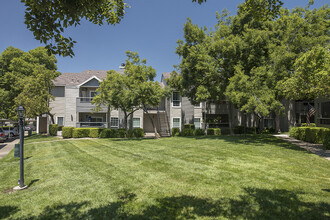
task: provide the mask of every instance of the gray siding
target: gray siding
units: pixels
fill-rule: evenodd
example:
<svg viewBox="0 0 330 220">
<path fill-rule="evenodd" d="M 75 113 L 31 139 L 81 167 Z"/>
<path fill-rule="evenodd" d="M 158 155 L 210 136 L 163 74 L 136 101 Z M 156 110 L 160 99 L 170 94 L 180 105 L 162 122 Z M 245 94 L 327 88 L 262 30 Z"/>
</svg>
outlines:
<svg viewBox="0 0 330 220">
<path fill-rule="evenodd" d="M 191 103 L 188 98 L 184 97 L 182 99 L 182 104 L 181 102 L 182 108 L 182 124 L 193 124 L 194 122 L 194 107 Z"/>
<path fill-rule="evenodd" d="M 99 87 L 100 83 L 99 81 L 95 79 L 92 79 L 81 86 L 86 87 Z"/>
<path fill-rule="evenodd" d="M 52 89 L 51 94 L 55 97 L 65 97 L 65 87 L 63 86 L 56 86 Z"/>
</svg>

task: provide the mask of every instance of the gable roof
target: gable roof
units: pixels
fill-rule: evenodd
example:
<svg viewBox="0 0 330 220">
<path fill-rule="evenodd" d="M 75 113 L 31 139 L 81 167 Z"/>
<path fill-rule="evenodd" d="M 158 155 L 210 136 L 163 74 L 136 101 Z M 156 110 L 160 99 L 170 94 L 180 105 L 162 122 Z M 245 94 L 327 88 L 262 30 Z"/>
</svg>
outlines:
<svg viewBox="0 0 330 220">
<path fill-rule="evenodd" d="M 95 78 L 100 81 L 106 78 L 107 74 L 107 71 L 105 70 L 86 70 L 80 73 L 64 73 L 62 74 L 54 80 L 54 84 L 58 86 L 77 86 L 81 85 L 85 83 L 93 78 Z"/>
</svg>

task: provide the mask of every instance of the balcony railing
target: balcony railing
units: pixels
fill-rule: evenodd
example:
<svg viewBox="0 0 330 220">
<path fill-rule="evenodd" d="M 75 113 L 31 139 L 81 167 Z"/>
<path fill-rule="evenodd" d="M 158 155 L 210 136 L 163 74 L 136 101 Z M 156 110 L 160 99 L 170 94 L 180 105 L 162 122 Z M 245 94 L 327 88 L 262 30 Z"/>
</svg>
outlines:
<svg viewBox="0 0 330 220">
<path fill-rule="evenodd" d="M 94 98 L 92 97 L 78 97 L 77 99 L 77 103 L 91 103 L 92 99 Z"/>
<path fill-rule="evenodd" d="M 102 128 L 106 128 L 107 124 L 107 122 L 77 122 L 76 125 L 77 128 L 91 127 Z"/>
</svg>

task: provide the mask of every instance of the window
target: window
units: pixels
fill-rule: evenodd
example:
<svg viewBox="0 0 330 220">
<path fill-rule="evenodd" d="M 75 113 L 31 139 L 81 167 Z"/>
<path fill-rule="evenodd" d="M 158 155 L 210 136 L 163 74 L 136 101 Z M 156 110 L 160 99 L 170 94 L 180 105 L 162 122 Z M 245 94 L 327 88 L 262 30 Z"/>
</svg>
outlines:
<svg viewBox="0 0 330 220">
<path fill-rule="evenodd" d="M 95 91 L 91 91 L 90 93 L 90 97 L 93 97 L 97 95 L 98 93 Z"/>
<path fill-rule="evenodd" d="M 140 128 L 140 118 L 133 118 L 133 128 Z"/>
<path fill-rule="evenodd" d="M 118 117 L 111 117 L 110 120 L 110 127 L 119 127 L 119 121 Z"/>
<path fill-rule="evenodd" d="M 58 126 L 63 126 L 64 124 L 64 117 L 57 117 L 57 122 Z"/>
<path fill-rule="evenodd" d="M 179 92 L 173 92 L 172 97 L 172 106 L 175 106 L 180 107 L 181 105 L 181 94 L 180 96 Z"/>
<path fill-rule="evenodd" d="M 181 122 L 180 124 L 181 118 L 174 118 L 172 119 L 173 121 L 173 128 L 180 128 L 181 130 Z"/>
<path fill-rule="evenodd" d="M 202 104 L 201 102 L 193 106 L 196 108 L 201 108 L 202 107 L 201 103 Z"/>
<path fill-rule="evenodd" d="M 322 118 L 330 118 L 330 102 L 322 102 L 321 105 L 321 114 Z"/>
<path fill-rule="evenodd" d="M 201 118 L 194 118 L 194 121 L 195 129 L 200 129 L 201 127 Z"/>
</svg>

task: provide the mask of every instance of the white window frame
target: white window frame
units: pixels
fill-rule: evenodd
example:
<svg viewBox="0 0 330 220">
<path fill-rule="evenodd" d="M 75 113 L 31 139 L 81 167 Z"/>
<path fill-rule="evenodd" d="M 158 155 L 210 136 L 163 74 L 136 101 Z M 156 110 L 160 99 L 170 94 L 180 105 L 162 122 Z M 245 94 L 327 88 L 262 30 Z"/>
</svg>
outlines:
<svg viewBox="0 0 330 220">
<path fill-rule="evenodd" d="M 202 125 L 202 118 L 200 117 L 194 117 L 194 126 L 195 124 L 195 119 L 199 119 L 200 120 L 199 122 L 200 126 L 199 124 L 199 129 L 203 128 L 202 127 L 201 123 Z M 195 128 L 196 130 L 196 125 Z"/>
<path fill-rule="evenodd" d="M 172 107 L 176 108 L 180 108 L 181 106 L 182 101 L 182 97 L 180 93 L 178 92 L 172 92 Z M 174 93 L 179 93 L 180 97 L 180 105 L 178 106 L 174 106 L 174 98 L 173 100 Z M 177 99 L 176 101 L 178 101 Z"/>
<path fill-rule="evenodd" d="M 63 118 L 63 125 L 60 126 L 64 126 L 64 121 L 65 123 L 64 119 L 66 119 L 62 116 L 57 116 L 56 119 L 56 124 L 58 124 L 58 118 Z"/>
<path fill-rule="evenodd" d="M 119 117 L 110 117 L 110 128 L 119 128 Z M 118 119 L 118 125 L 116 126 L 112 126 L 111 123 L 111 119 L 114 118 Z"/>
<path fill-rule="evenodd" d="M 175 119 L 179 119 L 179 128 L 181 132 L 181 125 L 182 127 L 181 122 L 181 117 L 172 117 L 172 128 L 174 128 L 174 121 L 173 120 Z"/>
<path fill-rule="evenodd" d="M 141 117 L 133 117 L 132 120 L 132 128 L 141 128 Z M 139 126 L 140 127 L 134 127 L 133 121 L 135 120 L 133 119 L 139 119 L 139 123 L 140 121 Z"/>
</svg>

